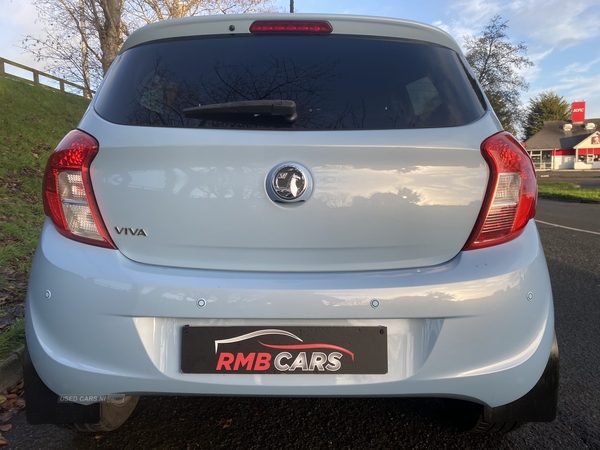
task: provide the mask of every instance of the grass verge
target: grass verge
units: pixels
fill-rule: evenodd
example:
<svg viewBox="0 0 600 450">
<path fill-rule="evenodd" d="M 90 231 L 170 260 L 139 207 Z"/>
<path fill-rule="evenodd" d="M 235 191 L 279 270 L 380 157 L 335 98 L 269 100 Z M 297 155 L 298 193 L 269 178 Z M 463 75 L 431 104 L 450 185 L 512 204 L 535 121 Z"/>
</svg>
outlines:
<svg viewBox="0 0 600 450">
<path fill-rule="evenodd" d="M 16 319 L 12 324 L 0 333 L 0 361 L 6 359 L 13 351 L 17 349 L 25 343 L 25 326 L 24 319 L 21 317 Z"/>
<path fill-rule="evenodd" d="M 583 189 L 575 183 L 567 182 L 538 182 L 538 192 L 541 196 L 584 201 L 600 201 L 600 189 Z"/>
<path fill-rule="evenodd" d="M 53 149 L 69 130 L 75 128 L 89 103 L 86 99 L 7 78 L 0 77 L 0 315 L 3 325 L 10 324 L 0 330 L 0 340 L 13 329 L 12 321 L 22 316 L 29 272 L 44 217 L 41 195 L 42 177 L 46 162 Z M 24 334 L 16 333 L 7 341 L 8 345 L 17 347 L 22 344 Z M 14 327 L 22 327 L 22 323 L 15 321 Z"/>
</svg>

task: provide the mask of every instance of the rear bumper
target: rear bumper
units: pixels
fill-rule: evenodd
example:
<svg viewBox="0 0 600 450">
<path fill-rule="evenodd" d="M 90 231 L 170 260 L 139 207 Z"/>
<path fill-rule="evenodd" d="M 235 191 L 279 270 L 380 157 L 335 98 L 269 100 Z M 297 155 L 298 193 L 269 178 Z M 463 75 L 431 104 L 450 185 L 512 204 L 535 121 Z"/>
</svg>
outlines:
<svg viewBox="0 0 600 450">
<path fill-rule="evenodd" d="M 545 259 L 533 221 L 519 238 L 498 247 L 461 253 L 449 263 L 429 268 L 392 271 L 341 273 L 257 273 L 195 270 L 159 267 L 135 263 L 113 250 L 92 247 L 66 239 L 46 222 L 36 254 L 28 289 L 26 319 L 27 343 L 33 364 L 45 384 L 59 395 L 169 394 L 285 396 L 440 396 L 473 400 L 495 408 L 522 397 L 536 384 L 548 362 L 554 333 L 554 319 L 551 289 Z M 180 370 L 181 328 L 185 326 L 386 326 L 388 334 L 388 374 L 379 375 L 182 374 Z M 379 300 L 378 308 L 371 307 L 371 299 Z M 204 307 L 197 306 L 200 298 L 207 300 Z"/>
</svg>

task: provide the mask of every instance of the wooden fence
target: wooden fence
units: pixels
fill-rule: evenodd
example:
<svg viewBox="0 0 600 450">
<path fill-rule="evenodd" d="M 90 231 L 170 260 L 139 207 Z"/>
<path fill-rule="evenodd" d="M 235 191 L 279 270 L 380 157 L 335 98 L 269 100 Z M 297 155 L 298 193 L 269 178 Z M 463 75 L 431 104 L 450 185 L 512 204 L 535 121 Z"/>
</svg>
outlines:
<svg viewBox="0 0 600 450">
<path fill-rule="evenodd" d="M 33 84 L 60 91 L 64 93 L 74 94 L 73 92 L 65 91 L 65 85 L 76 89 L 78 93 L 75 94 L 89 98 L 96 92 L 92 91 L 87 92 L 86 88 L 77 84 L 70 82 L 54 76 L 6 59 L 0 57 L 0 76 L 2 76 L 20 80 L 26 80 L 33 83 Z M 30 79 L 6 72 L 6 65 L 12 66 L 32 73 L 32 80 Z M 46 78 L 58 82 L 60 88 L 57 88 L 48 84 L 40 82 L 40 77 L 42 77 L 42 82 Z"/>
</svg>

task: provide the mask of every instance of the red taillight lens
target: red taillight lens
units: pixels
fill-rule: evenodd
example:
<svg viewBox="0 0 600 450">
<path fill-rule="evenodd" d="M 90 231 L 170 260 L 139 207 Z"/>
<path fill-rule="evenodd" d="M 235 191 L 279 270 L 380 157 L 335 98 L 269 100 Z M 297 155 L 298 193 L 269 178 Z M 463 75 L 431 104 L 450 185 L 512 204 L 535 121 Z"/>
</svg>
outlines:
<svg viewBox="0 0 600 450">
<path fill-rule="evenodd" d="M 537 200 L 537 182 L 533 165 L 527 153 L 513 136 L 505 132 L 500 132 L 486 139 L 481 146 L 481 151 L 490 169 L 490 176 L 482 209 L 473 231 L 463 250 L 469 250 L 492 246 L 506 242 L 515 238 L 521 234 L 528 221 L 535 216 Z"/>
<path fill-rule="evenodd" d="M 258 34 L 259 33 L 277 33 L 310 34 L 330 34 L 333 30 L 331 24 L 326 21 L 302 21 L 288 20 L 284 21 L 280 20 L 270 20 L 268 21 L 257 21 L 253 22 L 249 29 L 250 33 Z"/>
<path fill-rule="evenodd" d="M 98 151 L 98 142 L 91 136 L 79 130 L 74 130 L 67 134 L 59 144 L 49 159 L 46 168 L 43 183 L 43 194 L 44 208 L 46 215 L 50 217 L 59 232 L 69 238 L 90 244 L 110 248 L 116 248 L 107 232 L 97 207 L 93 193 L 89 171 L 90 165 Z"/>
</svg>

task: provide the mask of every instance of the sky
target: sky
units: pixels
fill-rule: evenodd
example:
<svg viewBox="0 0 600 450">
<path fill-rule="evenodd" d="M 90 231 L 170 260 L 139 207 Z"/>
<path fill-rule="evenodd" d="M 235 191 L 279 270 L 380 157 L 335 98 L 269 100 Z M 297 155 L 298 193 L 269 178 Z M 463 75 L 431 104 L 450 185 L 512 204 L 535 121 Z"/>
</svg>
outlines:
<svg viewBox="0 0 600 450">
<path fill-rule="evenodd" d="M 417 1 L 387 0 L 294 0 L 295 10 L 301 13 L 328 13 L 379 16 L 412 20 L 436 26 L 448 32 L 462 45 L 464 36 L 478 35 L 493 16 L 498 14 L 508 21 L 508 36 L 513 44 L 523 42 L 528 48 L 527 55 L 535 65 L 522 73 L 531 88 L 521 96 L 524 106 L 530 99 L 545 91 L 552 90 L 570 102 L 586 100 L 586 118 L 600 118 L 600 0 L 423 0 Z M 38 21 L 35 8 L 29 0 L 0 0 L 0 57 L 42 70 L 45 63 L 35 61 L 32 55 L 22 52 L 21 42 L 26 35 L 41 36 L 43 24 Z M 275 4 L 282 10 L 289 11 L 290 0 L 275 0 Z"/>
</svg>

